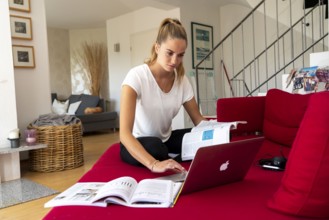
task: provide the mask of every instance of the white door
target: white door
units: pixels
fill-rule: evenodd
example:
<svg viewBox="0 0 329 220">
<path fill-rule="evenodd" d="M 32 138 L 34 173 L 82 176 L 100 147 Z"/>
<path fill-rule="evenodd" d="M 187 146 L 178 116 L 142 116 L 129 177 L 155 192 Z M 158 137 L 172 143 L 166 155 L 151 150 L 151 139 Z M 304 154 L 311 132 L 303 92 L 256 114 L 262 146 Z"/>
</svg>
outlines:
<svg viewBox="0 0 329 220">
<path fill-rule="evenodd" d="M 130 47 L 131 53 L 131 59 L 132 67 L 142 64 L 146 59 L 150 57 L 151 49 L 152 46 L 155 41 L 157 33 L 157 29 L 152 29 L 152 30 L 136 33 L 130 36 L 130 41 L 131 49 Z"/>
</svg>

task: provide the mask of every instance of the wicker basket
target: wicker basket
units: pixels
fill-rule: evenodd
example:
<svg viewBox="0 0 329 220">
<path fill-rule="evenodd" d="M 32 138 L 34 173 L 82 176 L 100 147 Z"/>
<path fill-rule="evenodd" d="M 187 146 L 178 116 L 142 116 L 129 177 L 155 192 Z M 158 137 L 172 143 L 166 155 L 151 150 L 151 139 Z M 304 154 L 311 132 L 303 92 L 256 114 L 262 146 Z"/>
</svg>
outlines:
<svg viewBox="0 0 329 220">
<path fill-rule="evenodd" d="M 30 151 L 30 169 L 34 171 L 47 172 L 61 171 L 63 170 L 72 169 L 83 165 L 84 163 L 83 151 L 82 136 L 82 127 L 81 123 L 77 123 L 79 124 L 75 124 L 56 126 L 29 126 L 28 129 L 37 129 L 37 139 L 38 143 L 42 143 L 47 144 L 47 148 L 35 150 Z"/>
</svg>

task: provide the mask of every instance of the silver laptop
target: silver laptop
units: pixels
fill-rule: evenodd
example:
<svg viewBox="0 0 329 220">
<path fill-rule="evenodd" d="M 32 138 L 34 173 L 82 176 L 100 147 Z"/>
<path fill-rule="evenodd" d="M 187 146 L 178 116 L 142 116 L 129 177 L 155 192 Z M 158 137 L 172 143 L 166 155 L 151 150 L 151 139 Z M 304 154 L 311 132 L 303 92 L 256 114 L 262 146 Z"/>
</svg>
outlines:
<svg viewBox="0 0 329 220">
<path fill-rule="evenodd" d="M 256 138 L 238 141 L 217 145 L 199 148 L 193 160 L 187 173 L 182 173 L 161 177 L 158 179 L 170 179 L 176 182 L 179 181 L 185 182 L 183 184 L 181 193 L 185 194 L 209 188 L 243 180 L 254 160 L 254 159 L 262 144 L 264 139 L 262 136 L 258 138 Z"/>
</svg>

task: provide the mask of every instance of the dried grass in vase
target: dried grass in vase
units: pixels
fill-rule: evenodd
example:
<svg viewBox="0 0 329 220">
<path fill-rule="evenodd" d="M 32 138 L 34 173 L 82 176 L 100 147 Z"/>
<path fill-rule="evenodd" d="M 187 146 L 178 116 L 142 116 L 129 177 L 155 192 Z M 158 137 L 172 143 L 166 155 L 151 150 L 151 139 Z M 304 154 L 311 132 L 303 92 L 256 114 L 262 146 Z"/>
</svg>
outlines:
<svg viewBox="0 0 329 220">
<path fill-rule="evenodd" d="M 106 44 L 93 42 L 89 43 L 84 41 L 81 46 L 81 50 L 75 51 L 74 58 L 79 65 L 85 70 L 86 76 L 89 82 L 89 89 L 92 95 L 100 96 L 101 83 L 103 79 L 105 73 L 107 69 L 107 49 L 105 45 Z"/>
</svg>

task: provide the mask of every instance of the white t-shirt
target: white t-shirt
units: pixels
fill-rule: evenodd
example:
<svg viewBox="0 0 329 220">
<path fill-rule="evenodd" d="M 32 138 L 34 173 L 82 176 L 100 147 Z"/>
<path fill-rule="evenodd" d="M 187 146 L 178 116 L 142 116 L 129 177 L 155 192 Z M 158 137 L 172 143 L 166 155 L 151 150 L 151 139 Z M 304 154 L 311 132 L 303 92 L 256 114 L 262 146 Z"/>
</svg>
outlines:
<svg viewBox="0 0 329 220">
<path fill-rule="evenodd" d="M 129 85 L 137 94 L 137 98 L 135 118 L 133 129 L 133 136 L 138 137 L 152 136 L 159 137 L 164 143 L 170 137 L 171 131 L 172 119 L 176 116 L 182 105 L 194 97 L 194 96 L 192 87 L 185 74 L 179 85 L 176 75 L 173 86 L 168 93 L 163 92 L 158 85 L 147 64 L 144 64 L 133 68 L 129 71 L 122 84 L 123 85 Z"/>
</svg>

